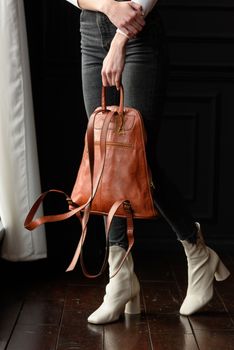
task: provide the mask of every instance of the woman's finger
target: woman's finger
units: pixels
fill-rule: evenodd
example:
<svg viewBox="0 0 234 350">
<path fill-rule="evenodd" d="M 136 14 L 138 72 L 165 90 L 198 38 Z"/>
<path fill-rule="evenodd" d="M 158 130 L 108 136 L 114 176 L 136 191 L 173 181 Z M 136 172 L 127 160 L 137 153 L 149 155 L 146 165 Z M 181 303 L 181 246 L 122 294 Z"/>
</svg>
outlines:
<svg viewBox="0 0 234 350">
<path fill-rule="evenodd" d="M 136 22 L 142 27 L 144 27 L 145 23 L 145 20 L 143 16 L 141 14 L 140 16 L 136 16 L 135 19 Z"/>
<path fill-rule="evenodd" d="M 142 12 L 142 6 L 139 4 L 134 2 L 134 1 L 130 1 L 128 2 L 129 6 L 131 6 L 134 10 Z"/>
<path fill-rule="evenodd" d="M 115 85 L 118 91 L 120 89 L 121 81 L 121 74 L 117 73 L 115 79 Z"/>
<path fill-rule="evenodd" d="M 107 76 L 108 86 L 112 86 L 115 85 L 115 80 L 113 74 L 113 73 L 114 72 L 110 71 L 106 73 Z"/>
<path fill-rule="evenodd" d="M 137 22 L 135 20 L 131 22 L 130 21 L 129 25 L 125 26 L 128 28 L 133 32 L 133 30 L 135 35 L 141 31 L 143 27 Z"/>
<path fill-rule="evenodd" d="M 125 34 L 127 34 L 125 35 L 129 38 L 131 38 L 135 35 L 132 33 L 133 32 L 129 30 L 129 27 L 120 27 L 120 30 Z"/>
<path fill-rule="evenodd" d="M 124 2 L 114 2 L 113 6 L 111 7 L 109 12 L 107 15 L 111 22 L 118 28 L 123 27 L 127 27 L 128 25 L 136 22 L 142 26 L 144 26 L 144 19 L 142 14 L 142 10 L 140 5 L 130 1 Z M 138 27 L 137 30 L 139 31 L 141 28 Z"/>
<path fill-rule="evenodd" d="M 127 21 L 123 21 L 123 24 L 119 27 L 121 28 L 125 28 L 125 32 L 126 34 L 131 33 L 134 35 L 137 35 L 143 28 L 145 24 L 145 21 L 143 17 L 141 16 L 136 16 L 131 19 L 132 20 Z"/>
<path fill-rule="evenodd" d="M 131 38 L 136 36 L 139 32 L 132 24 L 127 25 L 129 26 L 123 27 L 124 28 L 124 32 Z M 120 29 L 122 30 L 122 26 Z"/>
<path fill-rule="evenodd" d="M 116 79 L 114 75 L 112 78 L 111 86 L 115 86 L 116 84 Z"/>
<path fill-rule="evenodd" d="M 102 82 L 103 86 L 106 86 L 104 87 L 108 86 L 108 80 L 106 74 L 104 70 L 101 71 Z"/>
</svg>

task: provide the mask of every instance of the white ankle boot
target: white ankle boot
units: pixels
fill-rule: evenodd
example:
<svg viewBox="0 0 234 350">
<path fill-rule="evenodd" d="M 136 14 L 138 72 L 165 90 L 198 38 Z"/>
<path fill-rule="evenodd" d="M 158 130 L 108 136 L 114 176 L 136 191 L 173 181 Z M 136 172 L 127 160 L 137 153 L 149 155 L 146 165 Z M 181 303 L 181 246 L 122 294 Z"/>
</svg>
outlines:
<svg viewBox="0 0 234 350">
<path fill-rule="evenodd" d="M 106 293 L 103 302 L 99 308 L 93 313 L 88 317 L 88 322 L 95 324 L 103 324 L 112 322 L 118 320 L 120 316 L 123 311 L 130 314 L 140 314 L 140 287 L 139 282 L 134 272 L 133 260 L 130 252 L 118 273 L 112 278 L 111 278 L 109 283 L 106 287 Z M 118 246 L 111 246 L 109 256 L 109 275 L 112 276 L 118 267 L 124 256 L 126 252 L 124 249 Z"/>
<path fill-rule="evenodd" d="M 187 257 L 188 267 L 188 287 L 186 296 L 180 309 L 180 315 L 190 315 L 201 309 L 203 307 L 213 298 L 213 282 L 214 278 L 218 281 L 223 281 L 231 274 L 224 265 L 216 253 L 210 248 L 205 245 L 200 228 L 200 224 L 196 223 L 198 230 L 197 240 L 196 244 L 189 243 L 188 241 L 183 240 L 181 242 L 185 250 L 185 253 Z"/>
</svg>

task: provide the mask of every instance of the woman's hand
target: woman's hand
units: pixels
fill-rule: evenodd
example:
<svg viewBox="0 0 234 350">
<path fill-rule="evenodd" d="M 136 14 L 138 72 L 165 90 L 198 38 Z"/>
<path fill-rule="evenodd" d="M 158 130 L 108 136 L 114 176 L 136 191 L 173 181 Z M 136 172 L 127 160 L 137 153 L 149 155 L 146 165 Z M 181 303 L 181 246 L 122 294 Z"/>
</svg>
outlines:
<svg viewBox="0 0 234 350">
<path fill-rule="evenodd" d="M 118 89 L 120 88 L 122 72 L 123 72 L 125 61 L 125 49 L 126 43 L 128 39 L 124 36 L 122 34 L 116 33 L 111 43 L 110 49 L 103 62 L 103 65 L 101 73 L 102 77 L 102 82 L 103 86 L 114 86 Z"/>
<path fill-rule="evenodd" d="M 81 8 L 88 10 L 95 11 L 103 12 L 116 27 L 121 29 L 130 39 L 135 36 L 141 31 L 145 24 L 144 18 L 141 5 L 134 2 L 130 1 L 119 2 L 114 0 L 79 0 L 79 4 Z"/>
<path fill-rule="evenodd" d="M 105 8 L 104 12 L 110 20 L 116 27 L 121 29 L 129 38 L 135 37 L 143 28 L 145 24 L 145 21 L 143 16 L 142 7 L 138 4 L 134 2 L 128 1 L 124 2 L 110 1 L 110 5 Z"/>
</svg>

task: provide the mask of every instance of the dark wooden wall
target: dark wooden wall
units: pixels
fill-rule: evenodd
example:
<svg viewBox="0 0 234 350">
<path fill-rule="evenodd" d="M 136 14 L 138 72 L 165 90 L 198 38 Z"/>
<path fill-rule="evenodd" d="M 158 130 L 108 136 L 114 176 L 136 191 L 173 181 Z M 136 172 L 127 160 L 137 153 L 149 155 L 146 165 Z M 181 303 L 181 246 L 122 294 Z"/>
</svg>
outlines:
<svg viewBox="0 0 234 350">
<path fill-rule="evenodd" d="M 234 61 L 234 2 L 229 0 L 218 1 L 206 0 L 200 1 L 190 0 L 178 1 L 161 1 L 161 10 L 166 28 L 169 41 L 171 67 L 170 82 L 164 127 L 161 134 L 162 138 L 163 158 L 168 172 L 173 173 L 181 190 L 189 201 L 193 210 L 194 215 L 204 223 L 208 235 L 219 240 L 233 240 L 232 214 L 233 210 L 232 201 L 234 190 L 232 182 L 234 171 L 232 156 L 234 145 L 232 135 L 233 125 Z"/>
<path fill-rule="evenodd" d="M 161 162 L 167 172 L 173 178 L 191 206 L 195 217 L 204 224 L 208 239 L 230 244 L 234 242 L 234 232 L 232 223 L 234 190 L 232 180 L 234 176 L 233 158 L 234 96 L 234 5 L 232 0 L 161 0 L 158 5 L 163 19 L 169 43 L 170 63 L 170 77 L 164 122 L 161 131 L 159 149 Z M 33 91 L 42 184 L 43 191 L 49 188 L 60 188 L 70 193 L 76 174 L 82 151 L 86 120 L 81 91 L 79 33 L 79 11 L 64 0 L 42 0 L 36 3 L 31 0 L 25 0 L 25 4 L 30 52 Z M 72 220 L 70 223 L 48 225 L 48 241 L 51 254 L 60 254 L 65 244 L 69 253 L 73 250 L 78 229 Z M 172 240 L 174 235 L 164 222 L 138 224 L 137 231 L 138 244 L 143 243 L 146 248 L 153 239 Z M 55 209 L 60 207 L 60 200 L 56 199 L 53 204 Z M 53 247 L 57 246 L 57 253 Z"/>
</svg>

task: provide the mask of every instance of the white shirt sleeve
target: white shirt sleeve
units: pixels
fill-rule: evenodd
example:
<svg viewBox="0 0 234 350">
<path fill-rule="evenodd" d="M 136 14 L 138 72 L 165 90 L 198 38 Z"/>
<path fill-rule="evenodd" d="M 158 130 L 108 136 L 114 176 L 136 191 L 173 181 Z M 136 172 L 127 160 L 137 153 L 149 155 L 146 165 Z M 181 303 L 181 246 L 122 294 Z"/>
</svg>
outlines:
<svg viewBox="0 0 234 350">
<path fill-rule="evenodd" d="M 130 0 L 141 5 L 144 13 L 145 18 L 147 15 L 153 8 L 157 2 L 159 0 Z M 77 0 L 66 0 L 78 8 L 81 9 L 78 5 L 78 4 Z"/>
<path fill-rule="evenodd" d="M 153 8 L 157 2 L 159 0 L 130 0 L 132 1 L 139 4 L 140 6 L 141 4 L 144 13 L 144 17 L 148 16 L 147 15 Z"/>
<path fill-rule="evenodd" d="M 78 5 L 78 4 L 77 0 L 65 0 L 69 2 L 78 8 L 81 9 Z"/>
</svg>

